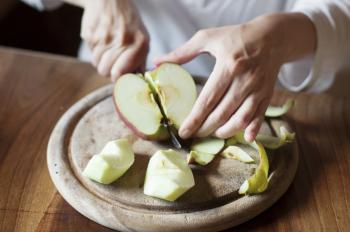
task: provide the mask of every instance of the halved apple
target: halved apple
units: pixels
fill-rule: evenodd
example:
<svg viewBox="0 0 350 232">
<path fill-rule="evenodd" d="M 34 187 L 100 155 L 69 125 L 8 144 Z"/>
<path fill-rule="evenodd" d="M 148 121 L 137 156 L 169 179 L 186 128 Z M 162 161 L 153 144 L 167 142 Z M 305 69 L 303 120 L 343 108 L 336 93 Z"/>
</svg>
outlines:
<svg viewBox="0 0 350 232">
<path fill-rule="evenodd" d="M 145 74 L 146 78 L 139 74 L 126 74 L 120 77 L 115 84 L 114 93 L 114 99 L 117 111 L 121 118 L 136 134 L 145 139 L 156 140 L 162 140 L 168 138 L 168 130 L 163 124 L 164 120 L 178 129 L 192 108 L 197 96 L 196 86 L 192 77 L 189 73 L 180 66 L 175 64 L 164 63 L 156 69 Z"/>
<path fill-rule="evenodd" d="M 187 164 L 181 154 L 173 150 L 169 149 L 170 150 L 160 150 L 155 153 L 151 158 L 148 165 L 144 185 L 144 194 L 155 197 L 165 200 L 170 201 L 174 201 L 195 185 L 194 178 L 191 170 Z"/>
<path fill-rule="evenodd" d="M 92 157 L 83 171 L 83 175 L 97 182 L 104 184 L 109 184 L 115 181 L 127 171 L 131 166 L 134 162 L 134 153 L 129 142 L 125 139 L 118 139 L 120 140 L 111 141 L 106 144 L 101 153 Z"/>
<path fill-rule="evenodd" d="M 160 104 L 166 116 L 175 127 L 175 128 L 179 129 L 182 123 L 186 117 L 190 112 L 195 102 L 197 95 L 196 86 L 192 77 L 187 71 L 177 64 L 165 63 L 162 64 L 154 70 L 145 73 L 145 77 L 151 86 L 152 90 L 159 96 Z"/>
<path fill-rule="evenodd" d="M 155 100 L 155 97 L 142 75 L 134 74 L 125 74 L 119 78 L 114 87 L 114 100 L 117 112 L 126 125 L 131 129 L 139 136 L 145 139 L 159 139 L 159 140 L 167 138 L 168 134 L 167 130 L 161 123 L 163 116 Z"/>
</svg>

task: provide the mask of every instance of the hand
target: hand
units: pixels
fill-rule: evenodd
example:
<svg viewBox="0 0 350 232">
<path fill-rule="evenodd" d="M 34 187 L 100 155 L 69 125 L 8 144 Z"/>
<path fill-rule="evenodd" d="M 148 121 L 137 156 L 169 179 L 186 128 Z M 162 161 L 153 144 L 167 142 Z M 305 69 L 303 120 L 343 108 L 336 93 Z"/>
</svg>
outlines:
<svg viewBox="0 0 350 232">
<path fill-rule="evenodd" d="M 149 46 L 149 36 L 140 18 L 136 9 L 129 0 L 90 0 L 85 2 L 81 30 L 81 37 L 87 42 L 93 53 L 93 65 L 98 68 L 99 73 L 105 76 L 111 76 L 112 81 L 115 81 L 117 77 L 127 72 L 142 71 L 144 68 Z"/>
<path fill-rule="evenodd" d="M 284 46 L 285 34 L 281 32 L 281 24 L 284 31 L 286 28 L 284 15 L 261 17 L 242 25 L 208 29 L 197 32 L 187 43 L 165 56 L 155 60 L 156 65 L 164 62 L 185 63 L 191 60 L 200 54 L 205 52 L 210 54 L 216 58 L 216 64 L 207 82 L 203 88 L 191 112 L 180 128 L 179 133 L 182 138 L 187 138 L 193 135 L 204 137 L 212 134 L 221 138 L 228 138 L 240 131 L 245 130 L 245 140 L 254 141 L 264 119 L 264 114 L 270 101 L 280 67 L 284 63 L 307 52 L 301 49 L 299 53 L 294 51 L 289 46 Z M 314 44 L 310 43 L 309 50 L 314 49 Z M 301 19 L 307 18 L 303 14 Z M 309 42 L 306 38 L 304 43 Z"/>
</svg>

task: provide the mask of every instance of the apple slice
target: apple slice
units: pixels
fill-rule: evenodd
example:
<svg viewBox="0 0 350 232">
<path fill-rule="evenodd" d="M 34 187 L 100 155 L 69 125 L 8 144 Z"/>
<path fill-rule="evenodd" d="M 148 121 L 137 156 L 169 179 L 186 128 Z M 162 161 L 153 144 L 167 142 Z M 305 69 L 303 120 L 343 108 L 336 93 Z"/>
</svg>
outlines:
<svg viewBox="0 0 350 232">
<path fill-rule="evenodd" d="M 210 138 L 204 138 L 195 140 L 192 144 L 191 147 L 191 152 L 188 154 L 187 159 L 187 163 L 189 164 L 196 163 L 202 165 L 206 165 L 212 161 L 214 159 L 215 155 L 221 151 L 225 144 L 225 140 L 220 139 L 216 138 L 212 138 L 208 137 Z"/>
<path fill-rule="evenodd" d="M 249 154 L 244 150 L 241 147 L 232 145 L 230 146 L 229 146 L 220 154 L 226 158 L 236 159 L 237 160 L 246 163 L 253 163 L 255 162 Z"/>
<path fill-rule="evenodd" d="M 170 123 L 174 125 L 176 129 L 179 129 L 182 123 L 187 116 L 190 112 L 194 104 L 197 97 L 197 93 L 196 86 L 192 77 L 188 72 L 179 65 L 175 64 L 167 63 L 162 64 L 154 70 L 145 73 L 145 77 L 152 89 L 159 97 L 161 107 Z"/>
<path fill-rule="evenodd" d="M 295 100 L 293 99 L 288 99 L 283 105 L 279 107 L 273 106 L 268 106 L 267 111 L 266 109 L 265 116 L 268 117 L 279 117 L 285 114 L 294 106 L 295 102 Z"/>
<path fill-rule="evenodd" d="M 255 171 L 255 172 L 249 179 L 244 181 L 239 190 L 239 194 L 256 194 L 265 191 L 268 185 L 268 178 L 269 164 L 268 157 L 264 148 L 262 144 L 258 142 L 255 141 L 249 145 L 251 146 L 258 150 L 260 158 L 260 161 L 258 166 Z"/>
<path fill-rule="evenodd" d="M 279 137 L 271 136 L 272 135 L 259 134 L 257 135 L 256 140 L 263 144 L 263 146 L 269 149 L 277 149 L 287 143 L 293 141 L 295 137 L 295 133 L 293 132 L 289 132 L 285 127 L 281 126 L 280 129 Z"/>
<path fill-rule="evenodd" d="M 203 152 L 195 151 L 190 151 L 190 152 L 187 157 L 187 163 L 190 164 L 196 163 L 202 165 L 207 165 L 209 163 L 214 159 L 216 154 L 207 153 Z"/>
<path fill-rule="evenodd" d="M 118 139 L 120 140 L 111 141 L 106 144 L 101 153 L 92 157 L 83 171 L 83 175 L 97 182 L 104 184 L 109 184 L 115 181 L 121 176 L 131 167 L 134 162 L 134 154 L 130 144 L 126 139 Z"/>
<path fill-rule="evenodd" d="M 155 97 L 149 87 L 149 85 L 142 76 L 141 74 L 125 74 L 118 79 L 114 88 L 114 100 L 117 112 L 126 125 L 142 138 L 147 139 L 153 139 L 162 140 L 168 138 L 168 133 L 165 127 L 161 123 L 163 116 L 155 100 Z"/>
<path fill-rule="evenodd" d="M 213 138 L 209 137 L 208 138 L 204 138 L 195 140 L 192 144 L 191 146 L 191 150 L 199 152 L 209 153 L 212 154 L 216 154 L 220 152 L 224 146 L 225 144 L 225 140 L 217 138 Z"/>
<path fill-rule="evenodd" d="M 144 194 L 154 197 L 169 201 L 174 201 L 195 185 L 194 178 L 191 170 L 185 161 L 181 154 L 173 150 L 169 149 L 170 150 L 162 150 L 158 151 L 152 156 L 150 160 L 147 168 L 144 186 Z"/>
</svg>

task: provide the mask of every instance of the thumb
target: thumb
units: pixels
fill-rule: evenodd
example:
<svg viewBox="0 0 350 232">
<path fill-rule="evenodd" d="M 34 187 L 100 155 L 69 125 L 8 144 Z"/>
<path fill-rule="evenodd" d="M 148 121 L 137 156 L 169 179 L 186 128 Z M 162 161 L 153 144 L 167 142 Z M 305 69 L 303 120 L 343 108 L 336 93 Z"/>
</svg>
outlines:
<svg viewBox="0 0 350 232">
<path fill-rule="evenodd" d="M 161 63 L 168 62 L 172 63 L 181 64 L 186 63 L 190 61 L 200 54 L 202 51 L 203 42 L 201 42 L 199 37 L 197 32 L 191 39 L 184 44 L 173 51 L 169 53 L 155 59 L 154 59 L 153 63 L 157 66 L 161 64 Z"/>
</svg>

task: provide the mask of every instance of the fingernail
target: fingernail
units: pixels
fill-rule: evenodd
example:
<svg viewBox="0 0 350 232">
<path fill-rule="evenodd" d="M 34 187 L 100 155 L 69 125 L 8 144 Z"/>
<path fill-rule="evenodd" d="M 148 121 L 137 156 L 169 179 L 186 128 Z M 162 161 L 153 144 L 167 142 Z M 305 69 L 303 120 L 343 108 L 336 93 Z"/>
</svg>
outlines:
<svg viewBox="0 0 350 232">
<path fill-rule="evenodd" d="M 179 131 L 179 134 L 181 138 L 185 139 L 189 137 L 190 135 L 190 131 L 187 129 L 183 129 Z"/>
</svg>

